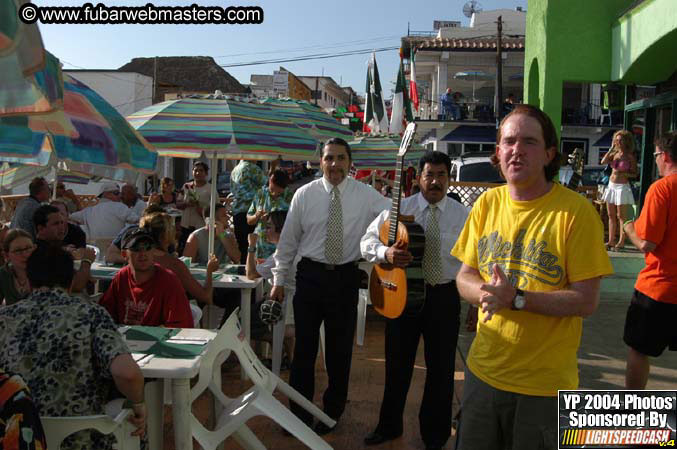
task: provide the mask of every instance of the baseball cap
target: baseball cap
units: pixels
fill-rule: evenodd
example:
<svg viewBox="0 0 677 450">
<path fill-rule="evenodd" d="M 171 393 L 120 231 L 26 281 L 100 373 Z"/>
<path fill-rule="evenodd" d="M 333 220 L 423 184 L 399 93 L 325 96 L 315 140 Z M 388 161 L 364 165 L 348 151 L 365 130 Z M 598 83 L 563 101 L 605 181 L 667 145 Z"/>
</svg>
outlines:
<svg viewBox="0 0 677 450">
<path fill-rule="evenodd" d="M 101 184 L 99 194 L 98 196 L 101 197 L 103 193 L 110 192 L 118 191 L 120 190 L 119 186 L 115 183 L 111 182 L 108 182 Z"/>
<path fill-rule="evenodd" d="M 137 245 L 137 244 L 146 242 L 151 244 L 154 248 L 157 245 L 153 236 L 147 229 L 143 228 L 132 228 L 126 232 L 122 239 L 121 249 L 130 249 Z"/>
</svg>

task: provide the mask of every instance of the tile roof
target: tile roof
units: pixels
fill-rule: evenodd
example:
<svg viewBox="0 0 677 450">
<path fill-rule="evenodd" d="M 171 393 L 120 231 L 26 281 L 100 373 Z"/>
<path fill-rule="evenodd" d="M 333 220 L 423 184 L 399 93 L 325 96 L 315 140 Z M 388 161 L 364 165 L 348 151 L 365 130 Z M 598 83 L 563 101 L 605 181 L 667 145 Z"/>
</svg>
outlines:
<svg viewBox="0 0 677 450">
<path fill-rule="evenodd" d="M 495 38 L 434 38 L 424 40 L 416 43 L 417 50 L 452 51 L 495 51 L 497 46 Z M 502 39 L 502 47 L 504 51 L 524 51 L 524 37 L 510 38 L 507 37 Z"/>
</svg>

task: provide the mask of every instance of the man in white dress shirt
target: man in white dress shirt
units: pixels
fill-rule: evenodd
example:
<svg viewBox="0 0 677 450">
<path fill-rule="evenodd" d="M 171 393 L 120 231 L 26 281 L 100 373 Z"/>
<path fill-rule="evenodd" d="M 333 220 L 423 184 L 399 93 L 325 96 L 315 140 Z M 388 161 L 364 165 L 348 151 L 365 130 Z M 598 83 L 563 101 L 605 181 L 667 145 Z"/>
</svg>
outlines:
<svg viewBox="0 0 677 450">
<path fill-rule="evenodd" d="M 299 188 L 293 198 L 274 258 L 277 266 L 272 270 L 274 278 L 271 297 L 279 301 L 284 299 L 284 286 L 294 259 L 298 254 L 301 258 L 297 266 L 296 291 L 293 301 L 296 332 L 295 348 L 290 377 L 290 385 L 311 401 L 314 394 L 314 372 L 318 346 L 320 325 L 324 322 L 326 341 L 326 363 L 328 375 L 328 386 L 323 396 L 324 411 L 337 422 L 343 412 L 347 398 L 354 332 L 356 325 L 358 293 L 361 278 L 357 263 L 360 258 L 359 242 L 368 225 L 380 212 L 389 207 L 390 201 L 368 185 L 347 177 L 351 161 L 350 147 L 344 140 L 336 138 L 328 141 L 322 151 L 321 165 L 323 177 Z M 290 409 L 309 426 L 313 416 L 290 401 Z M 314 430 L 320 435 L 332 430 L 319 421 Z"/>
<path fill-rule="evenodd" d="M 138 213 L 121 202 L 121 192 L 117 184 L 111 182 L 102 184 L 99 195 L 100 199 L 97 204 L 74 213 L 69 217 L 83 226 L 89 240 L 102 239 L 113 239 L 127 223 L 138 223 L 140 218 Z"/>
<path fill-rule="evenodd" d="M 377 428 L 365 438 L 365 445 L 377 445 L 401 436 L 403 432 L 403 413 L 420 337 L 423 336 L 426 371 L 426 379 L 419 417 L 421 435 L 427 449 L 442 448 L 449 438 L 451 430 L 454 360 L 459 328 L 460 298 L 455 283 L 456 274 L 462 263 L 450 254 L 468 215 L 468 209 L 460 203 L 446 196 L 451 166 L 450 158 L 442 152 L 427 152 L 420 160 L 418 181 L 420 192 L 401 201 L 400 213 L 414 217 L 416 222 L 424 228 L 426 239 L 422 266 L 425 283 L 425 300 L 422 309 L 405 312 L 397 319 L 387 319 L 385 340 L 386 374 L 384 395 Z M 389 217 L 389 211 L 383 211 L 369 226 L 360 244 L 363 257 L 372 263 L 389 263 L 399 267 L 406 267 L 413 261 L 412 254 L 398 244 L 388 247 L 379 240 L 379 228 Z"/>
</svg>

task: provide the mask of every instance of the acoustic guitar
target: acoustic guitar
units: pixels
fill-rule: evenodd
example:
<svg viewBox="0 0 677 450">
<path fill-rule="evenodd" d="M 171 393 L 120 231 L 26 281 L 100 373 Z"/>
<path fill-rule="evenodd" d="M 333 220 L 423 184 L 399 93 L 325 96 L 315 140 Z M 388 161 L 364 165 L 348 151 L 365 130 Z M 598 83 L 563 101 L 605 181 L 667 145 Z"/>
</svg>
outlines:
<svg viewBox="0 0 677 450">
<path fill-rule="evenodd" d="M 390 264 L 379 264 L 374 266 L 370 280 L 370 296 L 372 304 L 377 312 L 388 318 L 396 318 L 405 313 L 415 313 L 421 310 L 424 302 L 424 282 L 421 269 L 424 250 L 425 237 L 423 228 L 414 221 L 414 216 L 404 216 L 400 214 L 400 203 L 402 192 L 404 158 L 412 142 L 416 128 L 416 123 L 409 123 L 405 131 L 397 156 L 396 174 L 393 189 L 393 196 L 389 219 L 384 222 L 379 231 L 379 237 L 382 243 L 389 247 L 397 243 L 412 254 L 414 260 L 405 268 L 400 268 Z"/>
</svg>

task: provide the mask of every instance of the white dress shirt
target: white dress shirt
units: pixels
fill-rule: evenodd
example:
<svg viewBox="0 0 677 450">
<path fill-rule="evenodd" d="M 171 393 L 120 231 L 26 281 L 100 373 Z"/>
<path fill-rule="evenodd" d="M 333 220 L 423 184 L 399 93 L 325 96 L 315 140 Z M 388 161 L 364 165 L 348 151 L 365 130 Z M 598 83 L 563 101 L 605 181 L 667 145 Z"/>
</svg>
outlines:
<svg viewBox="0 0 677 450">
<path fill-rule="evenodd" d="M 121 202 L 115 202 L 105 198 L 101 198 L 98 204 L 73 213 L 69 216 L 79 223 L 82 224 L 89 240 L 100 239 L 114 238 L 127 223 L 138 223 L 140 219 L 139 214 Z"/>
<path fill-rule="evenodd" d="M 299 188 L 292 199 L 289 210 L 274 257 L 277 265 L 273 270 L 274 286 L 283 286 L 287 284 L 288 271 L 296 256 L 309 258 L 315 261 L 326 263 L 325 246 L 329 208 L 333 186 L 323 177 Z M 390 207 L 390 199 L 383 196 L 370 186 L 347 176 L 338 186 L 341 201 L 343 230 L 343 257 L 339 264 L 343 264 L 361 259 L 359 242 L 369 223 L 380 213 Z"/>
<path fill-rule="evenodd" d="M 440 209 L 437 214 L 440 232 L 440 247 L 442 267 L 442 278 L 441 283 L 447 283 L 455 279 L 457 273 L 461 266 L 461 262 L 450 254 L 453 247 L 464 225 L 469 213 L 469 208 L 445 196 L 436 206 Z M 370 224 L 360 243 L 360 249 L 363 257 L 368 261 L 374 263 L 381 263 L 386 262 L 385 253 L 388 247 L 379 240 L 379 231 L 381 226 L 389 217 L 390 211 L 384 211 Z M 414 216 L 416 222 L 426 229 L 429 215 L 430 206 L 421 193 L 401 200 L 400 214 Z"/>
</svg>

